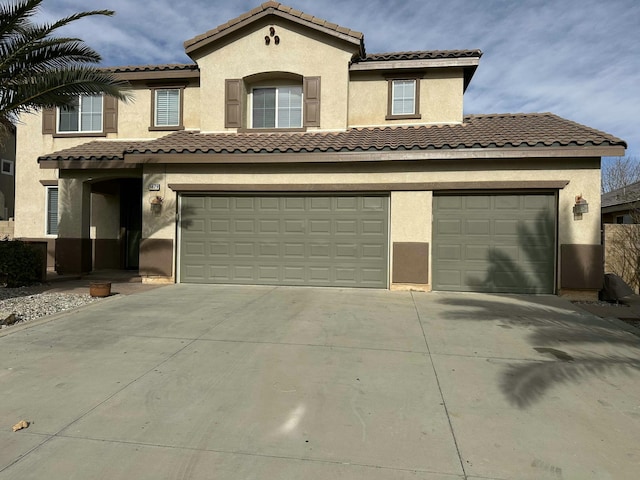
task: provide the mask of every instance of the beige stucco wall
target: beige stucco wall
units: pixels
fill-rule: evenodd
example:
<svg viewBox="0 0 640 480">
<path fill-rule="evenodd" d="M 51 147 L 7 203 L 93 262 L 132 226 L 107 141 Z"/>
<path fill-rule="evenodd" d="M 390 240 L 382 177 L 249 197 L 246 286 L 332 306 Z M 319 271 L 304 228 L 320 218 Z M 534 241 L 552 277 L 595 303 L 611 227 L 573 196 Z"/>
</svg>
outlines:
<svg viewBox="0 0 640 480">
<path fill-rule="evenodd" d="M 91 198 L 91 238 L 98 239 L 120 239 L 120 200 L 119 195 L 103 194 L 92 193 Z"/>
<path fill-rule="evenodd" d="M 153 98 L 153 91 L 145 86 L 135 85 L 132 91 L 133 99 L 128 102 L 120 102 L 118 109 L 118 135 L 109 134 L 109 138 L 152 139 L 167 135 L 171 131 L 150 131 L 149 128 L 152 124 L 151 109 Z M 198 86 L 190 85 L 183 90 L 183 124 L 185 129 L 196 130 L 200 129 L 200 90 Z M 180 85 L 180 81 L 173 82 L 169 81 L 168 85 Z"/>
<path fill-rule="evenodd" d="M 358 72 L 352 74 L 349 89 L 349 116 L 348 123 L 349 127 L 358 127 L 376 125 L 389 125 L 449 123 L 460 123 L 463 119 L 463 71 L 459 68 L 429 70 L 420 81 L 420 119 L 402 120 L 385 120 L 388 108 L 388 83 L 383 73 L 375 72 Z"/>
<path fill-rule="evenodd" d="M 168 188 L 168 180 L 169 176 L 165 173 L 165 165 L 149 166 L 144 170 L 142 186 L 143 191 L 142 196 L 142 206 L 143 223 L 142 238 L 167 239 L 175 239 L 175 231 L 177 207 L 177 194 Z M 151 204 L 152 199 L 157 196 L 162 197 L 162 207 L 157 211 L 152 211 Z M 160 191 L 149 191 L 149 184 L 160 184 Z"/>
<path fill-rule="evenodd" d="M 240 38 L 236 38 L 201 58 L 196 59 L 200 68 L 201 100 L 200 105 L 203 131 L 214 132 L 224 130 L 224 109 L 225 79 L 239 79 L 265 72 L 285 72 L 305 76 L 321 76 L 321 130 L 345 129 L 347 121 L 348 89 L 348 64 L 357 47 L 340 42 L 327 35 L 305 29 L 300 26 L 277 18 L 273 23 L 259 22 L 249 27 Z M 269 35 L 269 26 L 275 27 L 276 35 L 280 37 L 280 44 L 276 46 L 273 40 L 269 45 L 265 45 L 264 37 Z"/>
<path fill-rule="evenodd" d="M 568 180 L 568 185 L 559 191 L 558 237 L 560 244 L 600 244 L 599 195 L 600 172 L 598 159 L 578 159 L 564 160 L 544 159 L 518 160 L 466 160 L 360 164 L 354 165 L 334 164 L 326 166 L 313 164 L 262 166 L 238 165 L 234 166 L 214 165 L 183 166 L 179 165 L 156 166 L 145 169 L 145 183 L 180 184 L 266 184 L 271 185 L 302 184 L 325 184 L 451 182 L 541 181 Z M 427 242 L 432 245 L 432 191 L 391 191 L 390 242 Z M 169 217 L 155 217 L 145 212 L 143 235 L 147 238 L 173 239 L 176 246 L 175 226 Z M 589 201 L 590 211 L 580 219 L 574 218 L 572 210 L 576 196 L 580 193 Z M 167 215 L 174 215 L 176 194 L 166 187 Z M 148 203 L 149 194 L 145 192 L 144 204 Z M 155 178 L 152 183 L 148 178 Z"/>
<path fill-rule="evenodd" d="M 62 141 L 55 142 L 51 135 L 42 136 L 42 118 L 40 114 L 25 114 L 20 117 L 20 122 L 17 127 L 16 146 L 16 196 L 15 219 L 15 236 L 27 238 L 41 238 L 45 236 L 45 212 L 46 190 L 39 180 L 57 180 L 57 170 L 48 170 L 40 169 L 36 158 L 45 153 L 50 153 L 65 147 L 61 145 L 71 145 L 87 141 L 87 139 L 75 139 L 76 143 L 69 142 L 72 139 L 59 139 Z"/>
</svg>

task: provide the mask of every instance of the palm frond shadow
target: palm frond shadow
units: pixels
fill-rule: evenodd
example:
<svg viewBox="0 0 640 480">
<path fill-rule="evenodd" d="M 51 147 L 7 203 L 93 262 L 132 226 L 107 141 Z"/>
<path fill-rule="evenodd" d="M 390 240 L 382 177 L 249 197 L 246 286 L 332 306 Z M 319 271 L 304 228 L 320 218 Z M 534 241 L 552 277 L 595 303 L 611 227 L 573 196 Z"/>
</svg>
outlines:
<svg viewBox="0 0 640 480">
<path fill-rule="evenodd" d="M 526 408 L 542 400 L 547 391 L 557 384 L 570 383 L 578 383 L 588 377 L 608 373 L 621 373 L 629 375 L 632 370 L 640 370 L 640 360 L 621 356 L 604 356 L 591 358 L 578 358 L 568 361 L 555 361 L 533 362 L 509 366 L 501 376 L 500 389 L 510 402 L 520 408 Z"/>
<path fill-rule="evenodd" d="M 459 321 L 470 320 L 526 329 L 525 339 L 538 354 L 552 354 L 554 360 L 534 360 L 509 364 L 500 375 L 499 388 L 509 402 L 519 408 L 527 408 L 543 400 L 546 393 L 556 385 L 582 382 L 601 374 L 610 373 L 630 374 L 634 371 L 640 371 L 640 338 L 611 322 L 600 319 L 589 314 L 561 308 L 560 300 L 553 297 L 538 297 L 533 301 L 506 295 L 495 295 L 492 300 L 471 297 L 443 298 L 438 301 L 453 307 L 445 313 L 446 318 Z M 595 352 L 596 345 L 618 348 L 623 352 L 604 355 Z"/>
</svg>

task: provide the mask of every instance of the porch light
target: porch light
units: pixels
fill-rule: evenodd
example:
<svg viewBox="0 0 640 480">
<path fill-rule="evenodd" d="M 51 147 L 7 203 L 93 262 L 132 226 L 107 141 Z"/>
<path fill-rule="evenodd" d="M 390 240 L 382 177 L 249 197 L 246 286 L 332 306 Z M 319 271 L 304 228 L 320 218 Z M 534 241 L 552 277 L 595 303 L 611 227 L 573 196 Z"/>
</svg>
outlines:
<svg viewBox="0 0 640 480">
<path fill-rule="evenodd" d="M 585 213 L 588 213 L 588 202 L 581 196 L 583 195 L 579 195 L 575 197 L 575 204 L 573 208 L 573 211 L 574 215 L 581 215 Z"/>
<path fill-rule="evenodd" d="M 160 213 L 162 209 L 163 199 L 161 196 L 152 196 L 150 200 L 150 206 L 151 212 L 155 214 L 159 214 Z"/>
</svg>

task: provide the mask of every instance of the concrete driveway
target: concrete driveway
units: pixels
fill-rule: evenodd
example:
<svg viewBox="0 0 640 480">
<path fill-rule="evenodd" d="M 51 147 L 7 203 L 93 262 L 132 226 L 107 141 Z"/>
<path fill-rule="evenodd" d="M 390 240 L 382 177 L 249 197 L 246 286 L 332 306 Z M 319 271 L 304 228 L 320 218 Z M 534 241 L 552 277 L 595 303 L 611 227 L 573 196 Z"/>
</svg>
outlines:
<svg viewBox="0 0 640 480">
<path fill-rule="evenodd" d="M 640 340 L 621 322 L 597 318 L 556 297 L 396 292 L 371 290 L 173 285 L 130 296 L 117 296 L 0 338 L 0 479 L 330 479 L 634 479 L 640 470 Z M 23 419 L 32 422 L 28 429 L 13 433 L 10 426 Z"/>
</svg>

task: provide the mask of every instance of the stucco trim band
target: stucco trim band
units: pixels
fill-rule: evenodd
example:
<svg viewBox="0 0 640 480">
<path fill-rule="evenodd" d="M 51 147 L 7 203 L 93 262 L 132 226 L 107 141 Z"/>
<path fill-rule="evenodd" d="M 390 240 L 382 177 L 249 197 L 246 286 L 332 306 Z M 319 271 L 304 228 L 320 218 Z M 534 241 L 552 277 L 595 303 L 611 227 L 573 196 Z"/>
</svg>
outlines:
<svg viewBox="0 0 640 480">
<path fill-rule="evenodd" d="M 379 192 L 402 191 L 491 190 L 559 190 L 567 186 L 570 180 L 558 180 L 556 181 L 495 181 L 473 182 L 436 182 L 414 183 L 369 183 L 331 184 L 195 184 L 169 183 L 167 187 L 176 192 L 324 192 L 328 191 L 345 192 Z"/>
<path fill-rule="evenodd" d="M 124 162 L 130 164 L 159 164 L 166 163 L 199 164 L 251 163 L 255 164 L 276 163 L 314 163 L 369 162 L 427 160 L 485 159 L 524 158 L 542 158 L 563 157 L 568 158 L 614 156 L 624 156 L 625 148 L 621 146 L 584 147 L 539 148 L 535 147 L 464 149 L 443 149 L 353 152 L 265 153 L 125 153 Z M 58 166 L 48 168 L 73 168 L 65 162 L 55 162 Z M 41 165 L 51 161 L 40 161 Z"/>
</svg>

